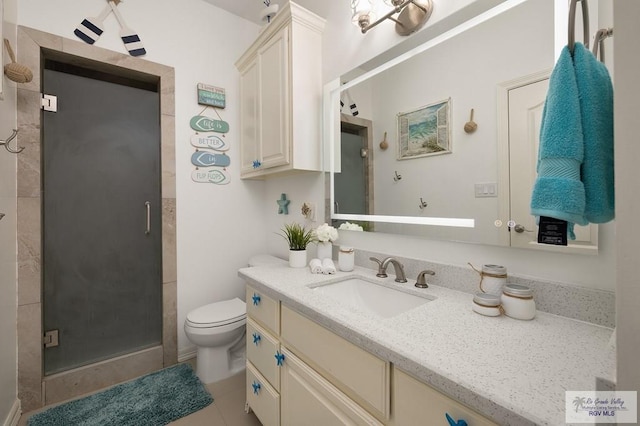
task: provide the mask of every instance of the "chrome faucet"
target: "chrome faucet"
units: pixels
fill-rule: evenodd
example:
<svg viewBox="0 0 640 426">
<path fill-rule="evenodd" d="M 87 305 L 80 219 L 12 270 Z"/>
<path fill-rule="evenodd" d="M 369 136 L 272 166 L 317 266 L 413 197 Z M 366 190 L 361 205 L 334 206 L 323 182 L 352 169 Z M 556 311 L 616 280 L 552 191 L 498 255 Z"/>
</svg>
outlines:
<svg viewBox="0 0 640 426">
<path fill-rule="evenodd" d="M 389 263 L 393 264 L 396 277 L 395 281 L 401 283 L 406 283 L 407 281 L 403 266 L 399 261 L 392 257 L 388 257 L 381 261 L 374 257 L 370 257 L 370 260 L 376 262 L 378 265 L 378 271 L 376 275 L 378 277 L 385 278 L 388 276 L 386 272 Z"/>
</svg>

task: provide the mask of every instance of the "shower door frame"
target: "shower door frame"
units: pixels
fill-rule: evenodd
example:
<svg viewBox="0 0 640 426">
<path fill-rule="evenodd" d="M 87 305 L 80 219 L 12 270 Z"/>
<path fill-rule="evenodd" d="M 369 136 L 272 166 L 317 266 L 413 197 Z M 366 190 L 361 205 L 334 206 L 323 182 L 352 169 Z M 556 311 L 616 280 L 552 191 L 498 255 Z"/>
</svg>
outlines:
<svg viewBox="0 0 640 426">
<path fill-rule="evenodd" d="M 18 228 L 18 393 L 23 411 L 29 411 L 127 380 L 177 363 L 177 308 L 175 164 L 175 120 L 174 69 L 169 67 L 25 27 L 18 26 L 18 60 L 35 71 L 33 81 L 19 86 L 17 92 L 18 144 L 26 149 L 17 157 Z M 162 293 L 163 306 L 162 345 L 46 377 L 43 370 L 42 290 L 41 258 L 42 240 L 41 208 L 41 118 L 40 101 L 43 55 L 105 72 L 158 82 L 160 90 L 162 218 Z"/>
</svg>

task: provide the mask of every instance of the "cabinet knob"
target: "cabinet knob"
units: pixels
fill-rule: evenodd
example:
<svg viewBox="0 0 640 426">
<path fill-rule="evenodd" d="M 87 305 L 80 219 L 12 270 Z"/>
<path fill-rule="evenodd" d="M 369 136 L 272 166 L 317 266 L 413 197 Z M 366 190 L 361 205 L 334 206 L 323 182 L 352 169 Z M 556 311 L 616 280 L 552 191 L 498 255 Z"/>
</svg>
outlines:
<svg viewBox="0 0 640 426">
<path fill-rule="evenodd" d="M 277 366 L 282 366 L 285 359 L 285 355 L 278 351 L 277 351 L 275 355 L 276 362 Z"/>
<path fill-rule="evenodd" d="M 260 334 L 254 332 L 252 335 L 253 337 L 253 342 L 256 346 L 260 343 L 261 339 L 261 335 L 258 335 Z"/>
<path fill-rule="evenodd" d="M 461 419 L 457 421 L 456 421 L 447 413 L 445 413 L 446 418 L 450 426 L 468 426 L 467 422 L 466 421 Z"/>
<path fill-rule="evenodd" d="M 261 384 L 259 382 L 255 381 L 252 384 L 253 389 L 253 393 L 256 395 L 258 395 L 261 388 Z"/>
<path fill-rule="evenodd" d="M 261 167 L 262 163 L 258 160 L 257 159 L 253 161 L 253 168 L 256 169 L 260 167 Z"/>
<path fill-rule="evenodd" d="M 254 306 L 258 306 L 261 300 L 261 296 L 255 293 L 254 293 L 252 297 L 253 303 Z"/>
</svg>

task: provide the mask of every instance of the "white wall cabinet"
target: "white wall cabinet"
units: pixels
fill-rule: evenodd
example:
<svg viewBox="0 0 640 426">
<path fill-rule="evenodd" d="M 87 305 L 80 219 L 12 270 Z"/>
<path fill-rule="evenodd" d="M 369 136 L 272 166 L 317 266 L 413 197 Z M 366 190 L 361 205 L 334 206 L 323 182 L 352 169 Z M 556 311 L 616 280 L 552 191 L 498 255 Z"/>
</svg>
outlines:
<svg viewBox="0 0 640 426">
<path fill-rule="evenodd" d="M 386 361 L 366 351 L 277 301 L 247 285 L 247 403 L 264 426 L 335 425 L 405 426 L 424 425 L 447 425 L 446 412 L 456 420 L 465 420 L 469 426 L 487 426 L 495 424 L 463 405 L 399 370 Z"/>
<path fill-rule="evenodd" d="M 242 178 L 258 178 L 295 171 L 320 171 L 321 165 L 322 64 L 321 58 L 323 19 L 290 1 L 283 8 L 236 63 L 240 76 L 240 157 Z"/>
</svg>

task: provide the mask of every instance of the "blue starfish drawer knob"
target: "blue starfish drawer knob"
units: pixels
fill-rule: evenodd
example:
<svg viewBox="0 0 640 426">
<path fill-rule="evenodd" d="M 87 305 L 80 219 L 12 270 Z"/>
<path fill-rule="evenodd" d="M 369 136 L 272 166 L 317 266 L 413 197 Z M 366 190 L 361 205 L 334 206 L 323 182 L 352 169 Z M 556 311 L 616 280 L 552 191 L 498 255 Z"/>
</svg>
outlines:
<svg viewBox="0 0 640 426">
<path fill-rule="evenodd" d="M 253 389 L 253 393 L 257 395 L 259 392 L 261 388 L 261 384 L 255 381 L 252 384 Z"/>
<path fill-rule="evenodd" d="M 466 421 L 461 419 L 461 420 L 456 421 L 447 413 L 445 413 L 446 418 L 450 426 L 468 426 Z"/>
<path fill-rule="evenodd" d="M 253 343 L 257 346 L 261 340 L 261 336 L 259 334 L 255 333 L 253 333 Z"/>
<path fill-rule="evenodd" d="M 285 359 L 285 355 L 277 351 L 275 355 L 277 366 L 282 366 Z"/>
<path fill-rule="evenodd" d="M 260 161 L 258 160 L 254 160 L 253 163 L 253 168 L 256 169 L 260 167 L 262 165 Z"/>
<path fill-rule="evenodd" d="M 252 297 L 254 307 L 260 304 L 261 298 L 259 294 L 254 293 Z"/>
</svg>

